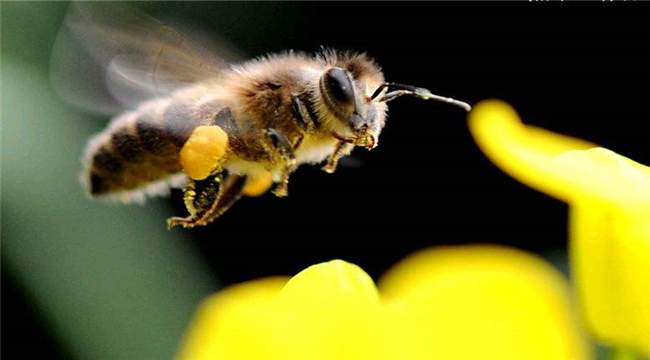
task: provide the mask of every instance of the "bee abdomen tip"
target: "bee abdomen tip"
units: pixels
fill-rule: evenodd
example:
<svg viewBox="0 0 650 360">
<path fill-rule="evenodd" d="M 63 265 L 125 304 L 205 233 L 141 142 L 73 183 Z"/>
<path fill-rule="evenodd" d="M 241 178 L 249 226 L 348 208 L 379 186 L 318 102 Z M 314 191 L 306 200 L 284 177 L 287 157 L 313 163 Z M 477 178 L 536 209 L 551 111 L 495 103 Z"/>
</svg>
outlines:
<svg viewBox="0 0 650 360">
<path fill-rule="evenodd" d="M 89 188 L 89 192 L 91 197 L 95 197 L 108 191 L 109 187 L 107 182 L 99 175 L 93 172 L 90 176 L 89 183 L 90 187 Z"/>
</svg>

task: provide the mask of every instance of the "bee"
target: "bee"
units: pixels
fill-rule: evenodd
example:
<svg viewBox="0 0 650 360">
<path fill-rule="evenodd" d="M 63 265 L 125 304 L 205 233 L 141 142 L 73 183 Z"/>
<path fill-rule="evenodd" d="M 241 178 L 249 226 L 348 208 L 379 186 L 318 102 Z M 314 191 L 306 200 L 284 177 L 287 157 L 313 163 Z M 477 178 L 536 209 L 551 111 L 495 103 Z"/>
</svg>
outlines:
<svg viewBox="0 0 650 360">
<path fill-rule="evenodd" d="M 315 55 L 291 51 L 262 57 L 236 64 L 231 64 L 171 28 L 137 10 L 122 5 L 101 3 L 75 3 L 67 16 L 53 56 L 53 78 L 56 88 L 69 100 L 79 103 L 90 92 L 73 88 L 83 80 L 70 79 L 90 71 L 80 71 L 70 64 L 92 62 L 103 68 L 104 72 L 91 72 L 93 80 L 126 110 L 114 118 L 105 130 L 90 140 L 84 158 L 83 181 L 92 197 L 114 197 L 126 202 L 144 200 L 145 196 L 167 193 L 170 187 L 183 187 L 184 200 L 189 216 L 168 218 L 168 227 L 181 226 L 187 228 L 206 225 L 222 215 L 242 196 L 259 196 L 273 187 L 273 194 L 280 197 L 287 195 L 290 176 L 300 165 L 324 163 L 323 170 L 329 173 L 335 172 L 339 159 L 350 154 L 355 147 L 375 148 L 386 120 L 388 102 L 403 95 L 446 102 L 470 110 L 469 104 L 452 99 L 438 96 L 423 88 L 386 82 L 380 66 L 366 54 L 325 49 Z M 85 53 L 85 59 L 71 62 L 70 57 L 75 51 Z M 82 44 L 77 50 L 69 44 Z"/>
</svg>

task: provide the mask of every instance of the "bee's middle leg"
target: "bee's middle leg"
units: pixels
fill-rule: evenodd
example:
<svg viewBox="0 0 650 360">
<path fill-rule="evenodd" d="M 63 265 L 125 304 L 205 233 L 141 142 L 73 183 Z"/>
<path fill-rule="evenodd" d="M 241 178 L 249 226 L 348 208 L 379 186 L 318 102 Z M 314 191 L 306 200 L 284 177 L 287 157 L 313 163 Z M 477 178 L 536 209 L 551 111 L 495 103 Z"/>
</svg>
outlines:
<svg viewBox="0 0 650 360">
<path fill-rule="evenodd" d="M 273 128 L 269 128 L 266 132 L 270 140 L 271 147 L 267 151 L 272 154 L 271 157 L 275 158 L 279 158 L 279 160 L 284 166 L 282 177 L 275 189 L 273 190 L 273 194 L 279 197 L 287 196 L 288 192 L 288 184 L 290 175 L 297 167 L 296 158 L 293 147 L 285 136 Z"/>
</svg>

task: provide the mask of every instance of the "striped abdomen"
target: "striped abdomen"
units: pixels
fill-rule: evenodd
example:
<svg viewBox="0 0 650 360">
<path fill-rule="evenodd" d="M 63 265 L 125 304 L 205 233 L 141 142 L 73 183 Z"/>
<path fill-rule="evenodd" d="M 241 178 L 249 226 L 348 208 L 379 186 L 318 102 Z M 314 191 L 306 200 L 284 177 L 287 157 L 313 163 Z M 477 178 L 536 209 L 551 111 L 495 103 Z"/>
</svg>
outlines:
<svg viewBox="0 0 650 360">
<path fill-rule="evenodd" d="M 129 112 L 113 120 L 106 130 L 90 141 L 86 156 L 87 162 L 86 175 L 90 193 L 95 196 L 113 193 L 127 192 L 146 187 L 157 182 L 163 182 L 158 190 L 165 190 L 169 187 L 164 183 L 182 170 L 179 159 L 180 150 L 196 126 L 214 117 L 219 110 L 219 104 L 214 102 L 201 104 L 200 97 L 195 96 L 196 92 L 189 95 L 178 95 L 172 98 L 156 99 L 145 103 L 135 111 Z"/>
</svg>

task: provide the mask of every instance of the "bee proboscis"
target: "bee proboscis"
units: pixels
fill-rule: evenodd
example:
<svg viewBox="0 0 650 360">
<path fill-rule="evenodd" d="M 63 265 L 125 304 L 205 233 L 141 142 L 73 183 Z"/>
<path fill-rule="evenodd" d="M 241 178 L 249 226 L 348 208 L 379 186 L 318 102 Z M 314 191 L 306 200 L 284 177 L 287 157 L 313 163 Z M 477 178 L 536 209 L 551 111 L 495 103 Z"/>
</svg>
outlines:
<svg viewBox="0 0 650 360">
<path fill-rule="evenodd" d="M 243 195 L 257 196 L 274 186 L 273 194 L 286 197 L 290 175 L 302 164 L 325 163 L 323 170 L 333 174 L 340 158 L 350 154 L 355 147 L 375 148 L 385 123 L 388 101 L 404 95 L 447 102 L 469 110 L 469 104 L 431 94 L 427 89 L 386 82 L 380 66 L 364 53 L 344 52 L 326 49 L 315 55 L 292 51 L 263 57 L 232 65 L 160 22 L 128 6 L 99 2 L 74 4 L 59 37 L 53 59 L 53 79 L 60 92 L 72 102 L 89 104 L 88 91 L 75 89 L 81 82 L 69 80 L 90 72 L 75 69 L 78 63 L 91 62 L 103 68 L 103 72 L 89 77 L 106 93 L 101 95 L 126 109 L 102 132 L 90 140 L 85 157 L 84 181 L 93 197 L 116 197 L 124 201 L 142 201 L 145 196 L 169 192 L 169 187 L 184 187 L 184 200 L 190 216 L 169 218 L 169 226 L 193 227 L 207 224 L 221 215 Z M 112 108 L 93 99 L 92 106 L 104 110 Z"/>
</svg>

